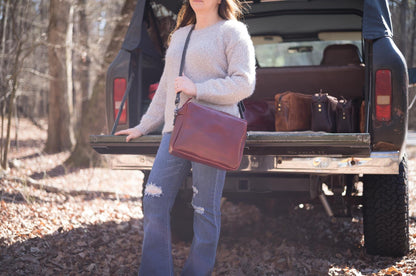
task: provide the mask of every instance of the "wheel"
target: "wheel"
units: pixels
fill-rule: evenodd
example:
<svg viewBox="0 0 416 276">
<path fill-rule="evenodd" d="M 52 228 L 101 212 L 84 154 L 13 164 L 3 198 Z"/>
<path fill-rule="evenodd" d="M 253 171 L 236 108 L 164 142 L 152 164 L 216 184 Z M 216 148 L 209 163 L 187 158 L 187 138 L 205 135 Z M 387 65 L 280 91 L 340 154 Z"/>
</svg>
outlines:
<svg viewBox="0 0 416 276">
<path fill-rule="evenodd" d="M 174 239 L 178 239 L 182 241 L 191 241 L 193 237 L 193 224 L 194 210 L 191 204 L 192 192 L 186 191 L 179 191 L 174 204 L 171 211 L 171 229 L 172 235 Z"/>
<path fill-rule="evenodd" d="M 408 193 L 407 170 L 406 158 L 401 161 L 398 175 L 365 175 L 363 180 L 364 184 L 363 197 L 364 197 L 363 210 L 365 247 L 368 254 L 396 257 L 406 255 L 409 250 L 409 232 L 408 209 Z"/>
</svg>

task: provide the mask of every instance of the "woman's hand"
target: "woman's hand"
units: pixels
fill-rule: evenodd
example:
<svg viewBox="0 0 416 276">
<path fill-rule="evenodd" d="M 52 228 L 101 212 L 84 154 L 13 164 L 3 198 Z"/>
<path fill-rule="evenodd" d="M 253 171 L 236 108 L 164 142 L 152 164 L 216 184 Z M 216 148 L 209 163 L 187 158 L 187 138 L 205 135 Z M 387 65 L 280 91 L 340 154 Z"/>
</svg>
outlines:
<svg viewBox="0 0 416 276">
<path fill-rule="evenodd" d="M 181 92 L 190 97 L 195 97 L 197 93 L 196 85 L 190 79 L 184 75 L 181 76 L 176 78 L 174 82 L 175 91 L 176 93 Z"/>
<path fill-rule="evenodd" d="M 132 139 L 139 137 L 143 135 L 137 128 L 130 128 L 128 129 L 122 130 L 115 133 L 115 135 L 127 135 L 126 140 L 126 142 L 128 142 Z"/>
</svg>

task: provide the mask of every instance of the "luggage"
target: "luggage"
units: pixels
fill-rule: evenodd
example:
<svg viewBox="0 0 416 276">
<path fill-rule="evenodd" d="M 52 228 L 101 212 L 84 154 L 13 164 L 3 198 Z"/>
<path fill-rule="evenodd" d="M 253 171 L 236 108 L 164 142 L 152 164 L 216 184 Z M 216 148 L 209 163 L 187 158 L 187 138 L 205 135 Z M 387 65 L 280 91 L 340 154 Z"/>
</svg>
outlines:
<svg viewBox="0 0 416 276">
<path fill-rule="evenodd" d="M 288 91 L 275 95 L 275 131 L 321 131 L 333 133 L 354 133 L 360 131 L 360 107 L 361 99 L 346 99 L 343 97 L 339 99 L 321 91 L 312 95 Z M 256 103 L 258 110 L 262 104 L 266 114 L 266 103 Z M 262 126 L 261 122 L 258 122 L 257 125 Z M 260 120 L 260 116 L 256 115 Z"/>
<path fill-rule="evenodd" d="M 312 117 L 311 128 L 312 131 L 316 131 L 335 132 L 336 130 L 336 111 L 338 99 L 332 96 L 327 93 L 318 92 L 320 93 L 316 93 L 312 96 L 312 100 L 311 117 Z"/>
<path fill-rule="evenodd" d="M 247 131 L 275 131 L 275 107 L 274 100 L 257 100 L 245 99 L 244 102 L 245 110 L 244 115 L 247 122 Z"/>
<path fill-rule="evenodd" d="M 343 98 L 338 101 L 336 109 L 336 133 L 353 133 L 358 131 L 358 115 L 359 109 L 356 101 Z"/>
<path fill-rule="evenodd" d="M 296 131 L 311 130 L 311 104 L 312 96 L 305 94 L 288 91 L 287 92 L 276 94 L 275 97 L 275 105 L 276 109 L 275 118 L 275 131 Z"/>
</svg>

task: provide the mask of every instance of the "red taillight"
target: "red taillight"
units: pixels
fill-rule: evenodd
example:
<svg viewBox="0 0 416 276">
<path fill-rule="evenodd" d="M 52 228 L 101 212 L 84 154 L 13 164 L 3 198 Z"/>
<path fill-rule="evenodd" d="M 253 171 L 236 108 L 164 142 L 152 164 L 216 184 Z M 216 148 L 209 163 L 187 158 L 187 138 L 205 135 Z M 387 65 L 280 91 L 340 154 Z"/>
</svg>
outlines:
<svg viewBox="0 0 416 276">
<path fill-rule="evenodd" d="M 376 72 L 375 87 L 375 93 L 376 115 L 376 119 L 379 121 L 391 121 L 391 109 L 392 93 L 391 74 L 390 70 L 383 69 Z"/>
<path fill-rule="evenodd" d="M 148 98 L 152 100 L 155 94 L 157 89 L 158 89 L 159 83 L 153 83 L 155 84 L 151 84 L 149 87 L 149 91 Z"/>
<path fill-rule="evenodd" d="M 123 97 L 126 90 L 127 84 L 126 79 L 122 78 L 115 78 L 113 84 L 113 97 L 114 121 L 117 117 L 117 116 Z M 124 104 L 122 112 L 120 117 L 119 124 L 126 124 L 127 122 L 127 99 Z"/>
</svg>

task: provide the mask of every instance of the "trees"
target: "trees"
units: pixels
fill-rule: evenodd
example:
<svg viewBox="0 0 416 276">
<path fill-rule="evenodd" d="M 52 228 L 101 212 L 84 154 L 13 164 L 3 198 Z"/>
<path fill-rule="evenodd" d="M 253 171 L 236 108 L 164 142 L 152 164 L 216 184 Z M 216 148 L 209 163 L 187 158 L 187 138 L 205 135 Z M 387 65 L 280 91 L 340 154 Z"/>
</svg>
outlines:
<svg viewBox="0 0 416 276">
<path fill-rule="evenodd" d="M 8 154 L 11 137 L 11 126 L 12 116 L 16 111 L 15 103 L 19 92 L 25 84 L 25 80 L 22 77 L 26 65 L 26 61 L 35 51 L 42 42 L 42 36 L 38 36 L 39 31 L 37 25 L 32 25 L 33 20 L 38 14 L 38 10 L 36 10 L 34 2 L 29 0 L 19 0 L 15 1 L 7 0 L 0 0 L 0 36 L 1 40 L 0 47 L 0 84 L 1 96 L 0 100 L 1 118 L 1 165 L 3 169 L 7 169 L 8 165 Z M 7 124 L 5 138 L 4 137 L 4 128 L 6 112 L 7 112 Z"/>
<path fill-rule="evenodd" d="M 416 65 L 416 61 L 414 53 L 416 46 L 416 0 L 389 0 L 390 8 L 392 15 L 394 34 L 393 38 L 405 57 L 407 62 L 408 67 L 413 67 Z"/>
<path fill-rule="evenodd" d="M 54 152 L 71 149 L 75 143 L 73 129 L 79 129 L 80 117 L 82 102 L 92 97 L 92 83 L 108 64 L 108 59 L 102 60 L 105 50 L 115 25 L 120 21 L 126 26 L 129 21 L 128 17 L 121 20 L 120 9 L 125 0 L 12 0 L 0 0 L 0 110 L 2 115 L 1 126 L 0 160 L 3 166 L 7 166 L 7 154 L 11 138 L 12 120 L 14 113 L 16 118 L 22 115 L 27 117 L 40 127 L 37 121 L 49 112 L 48 140 L 45 148 L 45 152 Z M 136 1 L 130 1 L 129 9 L 133 10 L 132 3 Z M 49 86 L 51 86 L 51 93 L 48 101 Z M 16 129 L 19 124 L 16 119 Z M 120 47 L 115 44 L 114 49 Z"/>
<path fill-rule="evenodd" d="M 71 149 L 75 140 L 73 132 L 71 115 L 73 114 L 72 83 L 72 56 L 70 46 L 72 39 L 72 26 L 68 23 L 73 14 L 73 8 L 68 0 L 50 0 L 48 38 L 48 59 L 50 80 L 48 102 L 48 134 L 44 152 L 53 153 Z"/>
<path fill-rule="evenodd" d="M 83 166 L 98 165 L 103 162 L 102 157 L 93 150 L 92 149 L 89 144 L 89 135 L 93 133 L 101 133 L 106 126 L 105 117 L 103 113 L 105 109 L 105 70 L 113 60 L 119 51 L 124 35 L 127 30 L 128 24 L 133 13 L 136 2 L 135 0 L 125 0 L 123 7 L 121 11 L 121 15 L 113 32 L 110 42 L 107 47 L 104 57 L 102 70 L 99 73 L 95 82 L 91 98 L 83 104 L 80 126 L 75 148 L 65 163 L 70 166 Z"/>
<path fill-rule="evenodd" d="M 108 29 L 112 29 L 110 25 L 116 23 L 111 40 L 104 56 L 104 60 L 98 61 L 101 67 L 97 71 L 95 83 L 90 96 L 89 90 L 90 74 L 89 75 L 91 52 L 88 41 L 89 29 L 87 10 L 90 1 L 82 0 L 77 0 L 75 4 L 77 19 L 73 28 L 71 24 L 74 20 L 74 5 L 68 1 L 59 5 L 55 4 L 60 0 L 51 0 L 50 5 L 49 44 L 49 71 L 52 78 L 49 93 L 48 139 L 45 148 L 45 152 L 56 152 L 71 149 L 73 145 L 73 127 L 75 127 L 76 145 L 66 164 L 72 166 L 87 166 L 100 164 L 103 160 L 89 147 L 89 135 L 92 131 L 98 133 L 102 132 L 105 125 L 105 117 L 101 115 L 105 109 L 105 70 L 113 59 L 120 48 L 123 35 L 128 27 L 128 23 L 134 9 L 135 0 L 126 0 L 121 11 L 121 16 L 117 16 L 115 22 L 106 23 Z M 66 44 L 63 44 L 63 37 L 66 33 Z M 102 33 L 103 38 L 109 34 Z M 74 46 L 69 43 L 75 41 Z M 78 112 L 73 112 L 75 107 Z M 72 57 L 74 57 L 74 63 L 72 63 Z M 71 34 L 74 28 L 75 33 Z M 74 81 L 71 76 L 75 76 Z M 98 46 L 102 47 L 103 43 Z M 64 14 L 69 16 L 61 16 Z"/>
</svg>

